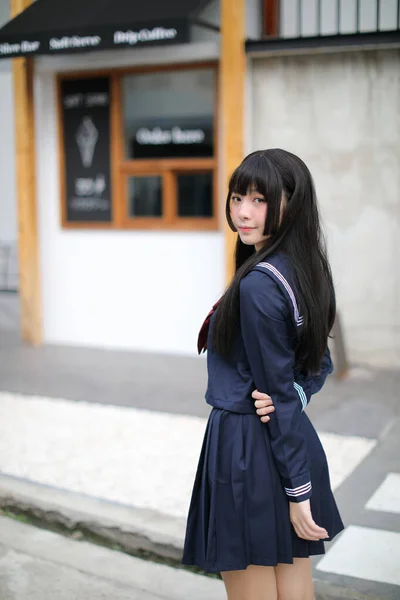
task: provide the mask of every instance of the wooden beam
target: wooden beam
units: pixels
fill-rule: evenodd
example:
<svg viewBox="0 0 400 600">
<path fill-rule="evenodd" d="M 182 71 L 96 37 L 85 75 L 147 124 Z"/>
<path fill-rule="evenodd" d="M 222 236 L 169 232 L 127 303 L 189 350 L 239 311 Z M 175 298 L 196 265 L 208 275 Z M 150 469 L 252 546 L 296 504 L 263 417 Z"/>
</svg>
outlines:
<svg viewBox="0 0 400 600">
<path fill-rule="evenodd" d="M 279 18 L 280 0 L 264 0 L 264 34 L 269 37 L 277 37 L 279 34 Z"/>
<path fill-rule="evenodd" d="M 246 71 L 245 40 L 245 0 L 221 0 L 221 30 L 220 91 L 221 149 L 224 190 L 222 197 L 226 196 L 228 181 L 232 173 L 242 160 L 244 151 L 244 104 Z M 234 250 L 237 236 L 229 228 L 224 219 L 226 277 L 229 282 L 234 272 Z"/>
<path fill-rule="evenodd" d="M 24 340 L 33 344 L 39 344 L 41 340 L 41 310 L 39 272 L 38 239 L 36 205 L 36 173 L 35 150 L 34 98 L 33 83 L 34 79 L 32 59 L 16 58 L 13 62 L 14 96 L 15 123 L 16 173 L 17 179 L 18 235 L 21 317 L 21 333 Z M 12 19 L 31 4 L 33 0 L 11 0 L 10 5 Z"/>
</svg>

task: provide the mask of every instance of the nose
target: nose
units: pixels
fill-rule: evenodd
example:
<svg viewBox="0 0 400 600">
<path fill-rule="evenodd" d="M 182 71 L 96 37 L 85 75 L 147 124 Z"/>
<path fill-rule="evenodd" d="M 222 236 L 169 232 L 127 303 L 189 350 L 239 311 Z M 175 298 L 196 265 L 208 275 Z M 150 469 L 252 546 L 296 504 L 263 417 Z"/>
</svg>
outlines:
<svg viewBox="0 0 400 600">
<path fill-rule="evenodd" d="M 240 203 L 238 213 L 238 217 L 243 220 L 249 219 L 250 215 L 250 205 L 246 198 L 242 198 L 241 202 Z"/>
</svg>

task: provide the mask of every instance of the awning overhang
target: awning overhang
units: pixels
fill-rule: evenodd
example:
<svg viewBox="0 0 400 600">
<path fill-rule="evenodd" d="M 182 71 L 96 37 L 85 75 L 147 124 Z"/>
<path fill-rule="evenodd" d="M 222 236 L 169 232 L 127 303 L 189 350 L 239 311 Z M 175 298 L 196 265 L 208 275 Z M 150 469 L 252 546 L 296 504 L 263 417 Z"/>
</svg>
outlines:
<svg viewBox="0 0 400 600">
<path fill-rule="evenodd" d="M 197 19 L 199 13 L 210 0 L 42 0 L 38 0 L 0 29 L 0 58 L 9 58 L 47 54 L 57 55 L 62 53 L 83 52 L 110 49 L 128 48 L 185 43 L 190 42 L 190 25 L 207 25 Z"/>
</svg>

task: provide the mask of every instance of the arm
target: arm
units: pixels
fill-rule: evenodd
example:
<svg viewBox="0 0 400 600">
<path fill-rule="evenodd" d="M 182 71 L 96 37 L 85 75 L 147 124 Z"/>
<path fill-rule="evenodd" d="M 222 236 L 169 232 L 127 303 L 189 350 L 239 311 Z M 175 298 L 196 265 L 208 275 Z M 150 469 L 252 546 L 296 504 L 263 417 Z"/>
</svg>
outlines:
<svg viewBox="0 0 400 600">
<path fill-rule="evenodd" d="M 240 311 L 242 335 L 253 378 L 257 389 L 271 396 L 275 410 L 270 416 L 269 424 L 272 448 L 286 493 L 290 502 L 301 502 L 310 498 L 312 494 L 310 473 L 305 440 L 299 429 L 302 408 L 297 391 L 294 386 L 294 376 L 295 356 L 290 341 L 287 325 L 289 317 L 289 308 L 286 300 L 278 286 L 270 276 L 253 270 L 242 280 L 240 288 Z"/>
<path fill-rule="evenodd" d="M 296 375 L 294 385 L 297 392 L 302 406 L 303 411 L 309 403 L 312 395 L 318 393 L 323 386 L 327 377 L 333 370 L 333 364 L 331 360 L 329 348 L 327 348 L 321 364 L 320 370 L 318 374 L 312 375 L 307 372 L 303 372 Z M 251 395 L 255 401 L 255 406 L 262 422 L 267 423 L 270 419 L 269 415 L 274 409 L 271 398 L 267 394 L 254 390 Z"/>
<path fill-rule="evenodd" d="M 299 373 L 295 379 L 295 383 L 300 386 L 304 393 L 308 404 L 310 402 L 311 396 L 319 392 L 325 383 L 327 377 L 333 370 L 333 365 L 328 346 L 321 363 L 321 367 L 319 373 L 315 374 L 305 373 Z M 300 390 L 299 396 L 302 396 Z"/>
</svg>

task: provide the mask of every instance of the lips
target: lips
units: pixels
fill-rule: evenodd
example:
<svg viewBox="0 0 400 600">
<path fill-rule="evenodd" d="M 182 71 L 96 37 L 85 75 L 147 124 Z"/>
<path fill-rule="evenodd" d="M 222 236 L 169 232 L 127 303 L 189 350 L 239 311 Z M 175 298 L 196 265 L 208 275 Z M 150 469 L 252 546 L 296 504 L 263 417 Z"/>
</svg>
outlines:
<svg viewBox="0 0 400 600">
<path fill-rule="evenodd" d="M 239 227 L 240 231 L 245 232 L 249 232 L 254 230 L 256 228 L 244 227 Z"/>
</svg>

